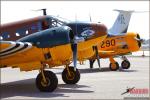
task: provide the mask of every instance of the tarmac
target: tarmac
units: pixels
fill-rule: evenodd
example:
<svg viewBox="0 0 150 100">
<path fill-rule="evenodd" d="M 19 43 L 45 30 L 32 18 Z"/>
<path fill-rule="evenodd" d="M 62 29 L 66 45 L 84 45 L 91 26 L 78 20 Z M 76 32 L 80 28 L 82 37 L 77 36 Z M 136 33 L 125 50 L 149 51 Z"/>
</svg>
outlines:
<svg viewBox="0 0 150 100">
<path fill-rule="evenodd" d="M 63 67 L 56 67 L 50 70 L 57 74 L 58 80 L 58 87 L 54 92 L 50 93 L 41 92 L 36 88 L 35 83 L 35 79 L 39 71 L 36 70 L 27 72 L 22 72 L 17 68 L 13 69 L 9 67 L 7 68 L 2 68 L 1 71 L 1 84 L 0 91 L 1 89 L 1 94 L 0 98 L 3 99 L 56 99 L 107 99 L 127 99 L 125 100 L 136 98 L 142 98 L 147 100 L 149 97 L 149 57 L 130 57 L 132 56 L 128 57 L 128 58 L 131 64 L 131 68 L 126 70 L 121 69 L 121 68 L 117 71 L 110 71 L 109 68 L 109 60 L 107 59 L 101 59 L 101 70 L 99 70 L 97 63 L 94 64 L 94 68 L 92 69 L 89 68 L 89 62 L 85 61 L 83 65 L 78 65 L 78 69 L 80 69 L 81 74 L 81 78 L 79 82 L 74 85 L 70 85 L 66 84 L 62 81 L 61 74 L 62 70 L 63 72 Z M 138 93 L 140 92 L 130 93 L 131 92 L 121 95 L 129 88 L 133 88 L 136 90 L 140 90 L 144 89 L 148 91 L 145 94 L 144 92 Z M 122 60 L 120 58 L 116 58 L 116 59 L 120 65 Z"/>
</svg>

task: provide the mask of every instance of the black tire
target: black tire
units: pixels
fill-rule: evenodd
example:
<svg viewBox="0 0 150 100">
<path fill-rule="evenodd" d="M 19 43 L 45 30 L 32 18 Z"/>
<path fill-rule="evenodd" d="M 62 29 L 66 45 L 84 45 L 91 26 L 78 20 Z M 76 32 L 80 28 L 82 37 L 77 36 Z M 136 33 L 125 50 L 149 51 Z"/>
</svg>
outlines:
<svg viewBox="0 0 150 100">
<path fill-rule="evenodd" d="M 69 69 L 71 76 L 69 77 L 68 73 L 67 68 L 64 69 L 62 73 L 62 80 L 67 84 L 76 84 L 80 79 L 80 73 L 78 69 L 76 69 L 76 72 L 73 67 L 69 67 Z"/>
<path fill-rule="evenodd" d="M 122 60 L 121 67 L 124 69 L 129 69 L 130 67 L 130 62 L 126 60 L 124 60 L 123 62 Z"/>
<path fill-rule="evenodd" d="M 117 71 L 119 69 L 119 65 L 118 62 L 113 63 L 115 64 L 115 67 L 111 66 L 114 64 L 110 63 L 109 67 L 111 71 Z"/>
<path fill-rule="evenodd" d="M 43 80 L 42 74 L 40 72 L 38 75 L 36 79 L 36 86 L 40 91 L 45 92 L 52 92 L 57 88 L 58 82 L 57 76 L 55 75 L 56 74 L 50 71 L 44 71 L 44 74 L 46 79 L 48 83 L 44 83 Z"/>
</svg>

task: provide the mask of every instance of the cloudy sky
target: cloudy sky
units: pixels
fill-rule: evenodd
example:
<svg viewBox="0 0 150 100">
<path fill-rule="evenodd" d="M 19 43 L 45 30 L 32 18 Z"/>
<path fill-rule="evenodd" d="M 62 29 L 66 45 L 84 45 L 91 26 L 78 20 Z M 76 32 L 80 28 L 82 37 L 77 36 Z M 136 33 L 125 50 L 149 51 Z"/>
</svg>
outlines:
<svg viewBox="0 0 150 100">
<path fill-rule="evenodd" d="M 76 19 L 75 16 L 77 16 L 77 20 L 88 21 L 90 21 L 90 17 L 88 16 L 91 16 L 92 21 L 97 22 L 101 22 L 105 24 L 108 28 L 110 28 L 114 22 L 118 14 L 119 13 L 112 10 L 115 9 L 126 10 L 145 11 L 149 11 L 149 1 L 1 1 L 1 24 L 15 21 L 30 18 L 35 17 L 43 14 L 39 11 L 32 11 L 35 10 L 43 8 L 47 8 L 47 12 L 49 16 L 50 15 L 60 16 L 67 19 L 71 20 L 75 20 Z M 144 12 L 146 13 L 133 13 L 130 23 L 128 31 L 132 32 L 131 31 L 140 33 L 141 37 L 147 39 L 149 39 L 149 12 Z"/>
</svg>

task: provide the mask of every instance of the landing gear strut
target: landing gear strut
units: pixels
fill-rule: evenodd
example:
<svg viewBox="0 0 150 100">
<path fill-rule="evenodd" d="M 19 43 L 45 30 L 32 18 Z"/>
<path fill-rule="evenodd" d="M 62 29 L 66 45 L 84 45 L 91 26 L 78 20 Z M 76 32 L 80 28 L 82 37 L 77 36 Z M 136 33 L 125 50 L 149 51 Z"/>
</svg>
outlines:
<svg viewBox="0 0 150 100">
<path fill-rule="evenodd" d="M 93 63 L 94 65 L 95 60 L 89 60 L 91 70 L 93 67 Z"/>
<path fill-rule="evenodd" d="M 74 68 L 75 67 L 71 67 L 67 66 L 66 67 L 63 71 L 62 73 L 62 77 L 63 81 L 67 84 L 76 84 L 80 79 L 80 73 L 76 67 L 76 71 Z"/>
<path fill-rule="evenodd" d="M 44 70 L 44 68 L 42 68 L 41 70 L 40 68 L 40 73 L 38 75 L 36 79 L 36 86 L 40 91 L 45 92 L 52 92 L 57 88 L 58 82 L 57 76 L 53 73 L 54 72 Z"/>
<path fill-rule="evenodd" d="M 130 67 L 130 63 L 128 59 L 127 60 L 126 56 L 122 56 L 123 62 L 122 60 L 121 67 L 124 69 L 129 69 Z"/>
</svg>

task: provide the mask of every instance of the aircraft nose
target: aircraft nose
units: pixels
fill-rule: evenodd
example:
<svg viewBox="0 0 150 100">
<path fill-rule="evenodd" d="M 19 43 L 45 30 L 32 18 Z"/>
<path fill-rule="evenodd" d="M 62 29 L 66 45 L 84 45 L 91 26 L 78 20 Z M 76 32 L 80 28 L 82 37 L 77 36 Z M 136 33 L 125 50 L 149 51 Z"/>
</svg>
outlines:
<svg viewBox="0 0 150 100">
<path fill-rule="evenodd" d="M 140 36 L 141 35 L 137 34 L 136 39 L 138 43 L 139 48 L 140 48 L 144 40 L 140 38 Z"/>
</svg>

